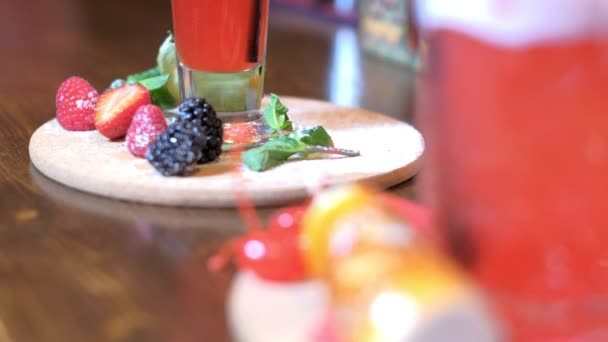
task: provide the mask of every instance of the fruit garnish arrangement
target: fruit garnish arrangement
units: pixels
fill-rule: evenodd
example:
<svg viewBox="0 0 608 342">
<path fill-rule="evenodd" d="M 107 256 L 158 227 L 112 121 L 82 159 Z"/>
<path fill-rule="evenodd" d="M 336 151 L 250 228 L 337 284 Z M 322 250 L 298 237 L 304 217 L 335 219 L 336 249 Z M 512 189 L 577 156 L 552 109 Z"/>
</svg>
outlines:
<svg viewBox="0 0 608 342">
<path fill-rule="evenodd" d="M 267 229 L 262 228 L 258 220 L 248 211 L 242 213 L 247 226 L 247 233 L 229 240 L 208 262 L 209 270 L 221 271 L 232 259 L 238 268 L 269 284 L 268 297 L 281 286 L 284 290 L 292 287 L 296 297 L 304 284 L 314 282 L 323 284 L 330 296 L 328 311 L 320 317 L 307 338 L 297 339 L 304 341 L 437 341 L 456 340 L 487 341 L 499 341 L 500 329 L 488 309 L 481 293 L 463 271 L 442 253 L 430 228 L 430 214 L 427 209 L 397 197 L 356 185 L 347 185 L 323 190 L 305 203 L 280 209 L 271 216 Z M 239 339 L 248 340 L 247 331 L 238 331 Z M 246 312 L 250 303 L 236 304 Z M 268 310 L 278 312 L 291 308 L 277 307 Z M 246 330 L 249 326 L 245 321 L 241 329 Z M 267 302 L 278 303 L 269 298 Z"/>
<path fill-rule="evenodd" d="M 224 144 L 224 126 L 211 104 L 203 98 L 187 98 L 177 105 L 177 65 L 175 61 L 175 46 L 170 34 L 160 47 L 157 60 L 158 66 L 122 79 L 117 79 L 101 94 L 85 79 L 71 76 L 60 85 L 56 98 L 56 120 L 67 131 L 81 131 L 96 130 L 110 140 L 125 139 L 127 148 L 135 157 L 146 158 L 155 169 L 164 176 L 187 176 L 197 169 L 197 165 L 213 162 L 225 151 L 242 152 L 241 159 L 248 168 L 255 171 L 264 171 L 286 162 L 292 157 L 305 158 L 315 158 L 321 155 L 357 156 L 360 152 L 334 147 L 332 138 L 322 126 L 294 129 L 294 123 L 289 119 L 288 109 L 275 94 L 271 94 L 271 100 L 263 110 L 263 118 L 269 129 L 269 134 L 253 144 Z"/>
</svg>

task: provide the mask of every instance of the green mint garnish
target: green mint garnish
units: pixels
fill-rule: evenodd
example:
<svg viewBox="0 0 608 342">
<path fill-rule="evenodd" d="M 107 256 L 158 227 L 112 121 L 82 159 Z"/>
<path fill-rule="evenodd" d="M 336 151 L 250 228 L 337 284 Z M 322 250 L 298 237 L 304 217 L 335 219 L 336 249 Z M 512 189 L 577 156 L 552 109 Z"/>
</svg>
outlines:
<svg viewBox="0 0 608 342">
<path fill-rule="evenodd" d="M 177 102 L 166 86 L 150 91 L 152 100 L 152 102 L 158 106 L 163 109 L 171 109 L 177 106 Z"/>
<path fill-rule="evenodd" d="M 285 136 L 280 136 L 270 140 L 262 146 L 245 151 L 242 157 L 245 164 L 251 169 L 255 171 L 263 171 L 279 165 L 287 161 L 289 157 L 301 152 L 303 150 L 302 145 L 298 140 Z"/>
<path fill-rule="evenodd" d="M 164 109 L 170 109 L 176 107 L 179 97 L 179 93 L 177 85 L 177 66 L 175 54 L 175 45 L 173 41 L 173 37 L 170 32 L 167 37 L 163 42 L 159 50 L 157 57 L 157 66 L 141 72 L 127 76 L 126 80 L 128 84 L 140 83 L 150 91 L 153 103 Z"/>
<path fill-rule="evenodd" d="M 316 126 L 315 127 L 307 129 L 298 130 L 290 134 L 290 137 L 294 138 L 303 143 L 307 145 L 315 145 L 320 146 L 329 147 L 333 145 L 332 139 L 323 126 Z"/>
<path fill-rule="evenodd" d="M 154 67 L 145 71 L 127 76 L 126 80 L 132 82 L 137 82 L 151 78 L 162 75 L 158 67 Z"/>
<path fill-rule="evenodd" d="M 275 94 L 271 94 L 271 100 L 269 104 L 264 108 L 263 113 L 263 117 L 267 124 L 270 128 L 272 132 L 293 131 L 293 125 L 289 118 L 287 114 L 288 108 L 281 103 L 278 96 Z"/>
<path fill-rule="evenodd" d="M 170 74 L 165 74 L 163 75 L 154 76 L 152 77 L 139 80 L 138 81 L 138 82 L 149 90 L 151 91 L 160 89 L 166 85 L 169 79 Z"/>
<path fill-rule="evenodd" d="M 136 75 L 131 79 L 136 78 L 140 79 L 136 82 L 145 87 L 149 90 L 152 98 L 152 102 L 163 109 L 170 109 L 176 106 L 176 101 L 168 89 L 167 85 L 170 78 L 170 74 L 165 74 L 143 78 L 143 75 L 154 75 L 153 68 L 147 71 Z"/>
<path fill-rule="evenodd" d="M 242 158 L 247 167 L 255 171 L 264 171 L 285 163 L 291 157 L 298 154 L 305 158 L 309 155 L 314 153 L 342 155 L 351 157 L 361 155 L 358 151 L 315 145 L 308 145 L 292 137 L 282 135 L 271 139 L 263 145 L 243 152 Z"/>
<path fill-rule="evenodd" d="M 359 156 L 359 151 L 334 148 L 332 139 L 324 127 L 320 126 L 293 131 L 293 124 L 287 115 L 288 108 L 281 103 L 277 95 L 271 93 L 271 101 L 263 110 L 264 119 L 274 134 L 268 138 L 264 144 L 248 150 L 242 153 L 242 158 L 247 167 L 255 171 L 264 171 L 282 164 L 288 161 L 292 156 L 297 155 L 304 158 L 308 157 L 312 158 L 311 154 L 334 154 L 348 156 Z M 285 131 L 292 132 L 288 135 L 284 135 Z"/>
</svg>

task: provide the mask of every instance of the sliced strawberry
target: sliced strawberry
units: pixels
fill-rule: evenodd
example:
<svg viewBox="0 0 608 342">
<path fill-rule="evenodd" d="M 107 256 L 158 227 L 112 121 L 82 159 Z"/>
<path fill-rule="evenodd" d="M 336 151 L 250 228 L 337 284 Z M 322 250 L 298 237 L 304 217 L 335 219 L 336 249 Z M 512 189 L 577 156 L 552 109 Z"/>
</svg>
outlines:
<svg viewBox="0 0 608 342">
<path fill-rule="evenodd" d="M 81 131 L 94 130 L 95 128 L 93 117 L 94 117 L 94 109 L 99 97 L 98 92 L 84 79 L 77 77 L 70 77 L 61 84 L 56 95 L 56 119 L 63 128 L 70 131 Z"/>
<path fill-rule="evenodd" d="M 94 118 L 95 126 L 101 134 L 111 139 L 117 139 L 125 136 L 137 109 L 142 105 L 151 104 L 151 99 L 150 92 L 143 86 L 137 84 L 135 85 L 127 85 L 114 89 L 108 90 L 100 96 L 95 109 L 95 116 Z"/>
<path fill-rule="evenodd" d="M 127 132 L 126 139 L 128 149 L 133 155 L 142 158 L 144 158 L 147 152 L 149 145 L 155 141 L 168 127 L 166 120 L 162 111 L 158 106 L 152 105 L 145 105 L 138 108 L 133 118 L 130 126 Z"/>
</svg>

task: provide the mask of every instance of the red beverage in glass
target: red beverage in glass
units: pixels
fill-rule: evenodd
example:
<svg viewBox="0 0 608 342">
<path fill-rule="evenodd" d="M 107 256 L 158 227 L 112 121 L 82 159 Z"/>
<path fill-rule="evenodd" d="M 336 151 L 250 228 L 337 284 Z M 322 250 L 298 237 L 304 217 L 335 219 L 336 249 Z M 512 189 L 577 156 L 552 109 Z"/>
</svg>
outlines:
<svg viewBox="0 0 608 342">
<path fill-rule="evenodd" d="M 265 49 L 268 14 L 268 0 L 172 0 L 173 21 L 175 39 L 181 62 L 191 69 L 209 72 L 233 72 L 246 70 L 256 67 L 263 61 Z"/>
<path fill-rule="evenodd" d="M 225 143 L 238 143 L 259 140 L 267 131 L 260 110 L 263 93 L 265 59 L 269 9 L 269 0 L 172 0 L 174 37 L 178 58 L 179 89 L 181 98 L 203 97 L 212 105 L 224 123 Z"/>
<path fill-rule="evenodd" d="M 454 252 L 473 272 L 492 297 L 507 323 L 514 341 L 544 341 L 556 339 L 608 340 L 608 209 L 604 201 L 608 188 L 608 100 L 605 95 L 608 82 L 608 2 L 599 0 L 477 0 L 461 1 L 423 0 L 418 2 L 418 16 L 429 50 L 428 63 L 421 79 L 419 117 L 427 140 L 428 164 L 425 181 L 425 195 L 435 214 L 437 226 L 446 234 Z"/>
</svg>

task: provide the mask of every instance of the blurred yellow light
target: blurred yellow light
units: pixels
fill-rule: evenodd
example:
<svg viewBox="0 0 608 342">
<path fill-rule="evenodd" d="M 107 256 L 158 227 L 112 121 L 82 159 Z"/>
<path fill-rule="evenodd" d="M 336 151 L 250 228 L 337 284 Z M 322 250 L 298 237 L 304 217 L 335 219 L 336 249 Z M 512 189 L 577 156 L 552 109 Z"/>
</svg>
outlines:
<svg viewBox="0 0 608 342">
<path fill-rule="evenodd" d="M 301 247 L 303 251 L 304 259 L 312 276 L 321 276 L 328 272 L 329 246 L 335 223 L 351 211 L 355 211 L 362 207 L 372 198 L 372 194 L 360 187 L 354 186 L 345 186 L 328 190 L 314 200 L 302 219 Z"/>
<path fill-rule="evenodd" d="M 369 319 L 377 331 L 377 333 L 382 340 L 393 341 L 405 341 L 415 328 L 420 318 L 420 311 L 416 302 L 403 293 L 393 292 L 381 292 L 373 301 L 369 310 Z"/>
</svg>

